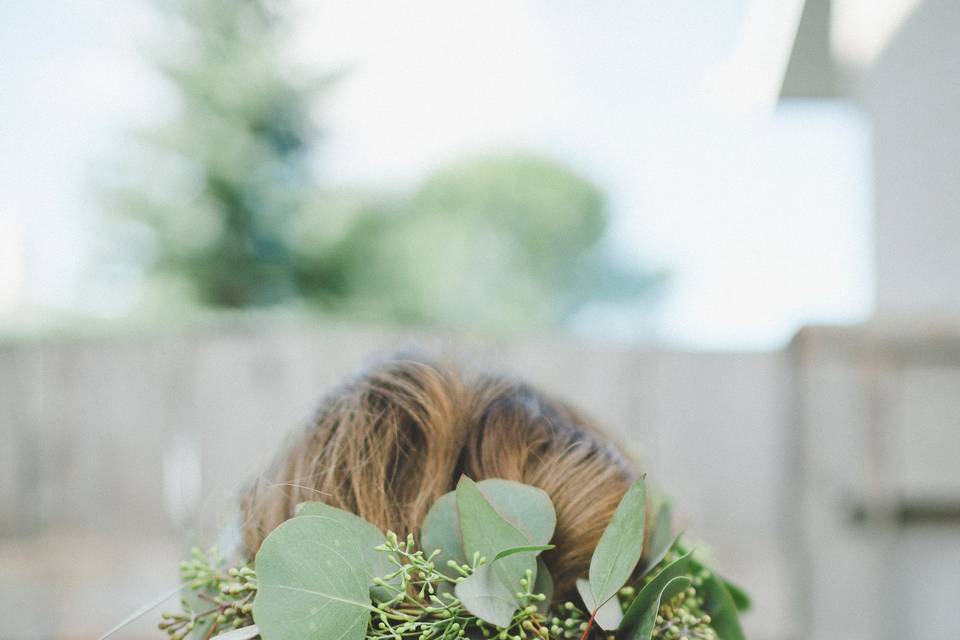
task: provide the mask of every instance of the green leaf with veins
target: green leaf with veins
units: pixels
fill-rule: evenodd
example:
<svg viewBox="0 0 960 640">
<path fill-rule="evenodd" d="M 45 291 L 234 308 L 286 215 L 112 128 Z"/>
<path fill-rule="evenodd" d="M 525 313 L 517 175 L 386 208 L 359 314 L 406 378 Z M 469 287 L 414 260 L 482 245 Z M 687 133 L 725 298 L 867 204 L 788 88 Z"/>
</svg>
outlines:
<svg viewBox="0 0 960 640">
<path fill-rule="evenodd" d="M 448 561 L 453 560 L 459 564 L 463 564 L 466 560 L 464 552 L 456 504 L 456 495 L 453 491 L 440 497 L 433 505 L 427 514 L 421 526 L 421 545 L 424 551 L 428 555 L 437 549 L 441 552 L 433 559 L 439 571 L 451 578 L 455 578 L 461 574 L 448 566 Z"/>
<path fill-rule="evenodd" d="M 537 572 L 534 585 L 533 593 L 545 595 L 545 599 L 538 604 L 538 607 L 542 613 L 546 614 L 549 610 L 553 600 L 555 590 L 553 578 L 546 564 L 542 558 L 537 558 Z"/>
<path fill-rule="evenodd" d="M 365 557 L 359 545 L 357 528 L 333 518 L 303 515 L 289 520 L 278 526 L 264 541 L 255 559 L 259 588 L 253 607 L 253 616 L 263 640 L 301 640 L 327 638 L 342 640 L 363 640 L 373 608 L 370 603 Z"/>
<path fill-rule="evenodd" d="M 672 533 L 672 514 L 669 502 L 663 501 L 659 507 L 654 518 L 647 556 L 644 560 L 642 570 L 644 574 L 661 562 L 673 545 L 675 539 Z"/>
<path fill-rule="evenodd" d="M 514 591 L 510 588 L 495 574 L 494 565 L 480 565 L 473 574 L 456 585 L 455 593 L 467 610 L 478 618 L 499 627 L 508 627 L 518 606 Z"/>
<path fill-rule="evenodd" d="M 545 546 L 552 539 L 556 523 L 556 513 L 548 495 L 538 488 L 512 481 L 500 479 L 487 479 L 475 483 L 482 493 L 501 516 L 524 534 L 527 540 L 522 546 Z M 455 492 L 449 492 L 438 499 L 428 513 L 421 528 L 421 544 L 426 554 L 438 549 L 442 552 L 434 559 L 441 572 L 453 579 L 460 575 L 457 571 L 448 567 L 447 562 L 451 559 L 462 565 L 468 558 L 464 550 Z"/>
<path fill-rule="evenodd" d="M 699 590 L 702 594 L 704 599 L 703 610 L 711 616 L 711 625 L 722 640 L 744 640 L 744 634 L 740 625 L 735 601 L 719 576 L 694 559 L 691 563 L 692 570 L 699 573 L 706 571 L 708 575 L 704 578 Z"/>
<path fill-rule="evenodd" d="M 552 550 L 555 546 L 551 544 L 547 545 L 515 547 L 514 548 L 506 549 L 498 553 L 494 559 L 494 561 L 519 553 L 533 552 L 538 553 L 544 551 Z"/>
<path fill-rule="evenodd" d="M 630 640 L 634 638 L 633 633 L 638 629 L 640 622 L 654 602 L 659 598 L 667 584 L 675 578 L 688 575 L 691 570 L 691 551 L 669 564 L 658 572 L 653 579 L 642 588 L 624 613 L 624 618 L 617 631 L 617 639 L 622 640 Z"/>
<path fill-rule="evenodd" d="M 556 525 L 556 514 L 554 506 L 548 495 L 541 489 L 518 482 L 502 479 L 487 479 L 476 483 L 480 490 L 501 516 L 525 534 L 531 545 L 538 546 L 547 545 L 553 537 Z"/>
<path fill-rule="evenodd" d="M 489 563 L 495 575 L 513 592 L 521 591 L 520 581 L 528 572 L 531 577 L 536 576 L 536 552 L 521 552 L 493 561 L 500 552 L 514 548 L 529 546 L 528 537 L 499 514 L 472 480 L 463 475 L 458 483 L 456 494 L 460 524 L 466 555 L 471 558 L 476 552 Z"/>
<path fill-rule="evenodd" d="M 619 601 L 616 597 L 610 599 L 604 603 L 598 603 L 594 600 L 590 585 L 588 581 L 583 579 L 576 580 L 576 586 L 585 606 L 589 612 L 596 612 L 595 620 L 597 625 L 602 629 L 606 631 L 615 631 L 623 618 L 623 613 Z"/>
<path fill-rule="evenodd" d="M 669 601 L 691 584 L 691 579 L 686 576 L 676 576 L 667 581 L 656 595 L 655 599 L 640 617 L 634 632 L 628 636 L 628 640 L 651 640 L 652 635 L 656 621 L 656 617 L 662 604 Z"/>
<path fill-rule="evenodd" d="M 394 595 L 394 591 L 386 587 L 373 586 L 373 579 L 391 574 L 395 568 L 390 562 L 388 554 L 375 549 L 386 542 L 384 534 L 375 526 L 364 519 L 354 514 L 317 501 L 299 503 L 295 511 L 296 517 L 321 517 L 339 523 L 354 532 L 356 545 L 364 558 L 363 566 L 366 571 L 372 597 L 380 601 L 388 600 Z"/>
<path fill-rule="evenodd" d="M 602 603 L 613 597 L 629 578 L 639 561 L 643 546 L 646 504 L 646 495 L 644 478 L 640 477 L 628 490 L 621 500 L 592 555 L 589 571 L 589 583 L 595 602 Z"/>
<path fill-rule="evenodd" d="M 735 603 L 736 609 L 740 612 L 748 611 L 752 605 L 752 601 L 750 596 L 744 589 L 728 580 L 723 579 L 723 583 Z"/>
</svg>

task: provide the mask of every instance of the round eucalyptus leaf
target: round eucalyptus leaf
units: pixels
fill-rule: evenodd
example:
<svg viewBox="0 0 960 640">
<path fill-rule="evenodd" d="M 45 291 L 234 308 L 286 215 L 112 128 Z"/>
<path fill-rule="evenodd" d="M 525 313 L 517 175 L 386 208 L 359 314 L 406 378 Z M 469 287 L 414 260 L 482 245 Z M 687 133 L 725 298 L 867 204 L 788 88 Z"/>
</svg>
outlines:
<svg viewBox="0 0 960 640">
<path fill-rule="evenodd" d="M 321 517 L 341 525 L 353 533 L 355 542 L 364 559 L 363 566 L 367 574 L 367 578 L 371 593 L 378 601 L 388 600 L 396 593 L 388 588 L 373 586 L 373 578 L 381 578 L 393 572 L 395 568 L 389 561 L 387 554 L 375 548 L 386 543 L 386 539 L 383 533 L 375 526 L 364 519 L 354 514 L 317 501 L 299 503 L 296 509 L 296 517 Z M 394 581 L 399 585 L 399 579 Z"/>
<path fill-rule="evenodd" d="M 485 558 L 493 573 L 514 593 L 520 590 L 520 581 L 528 572 L 532 578 L 536 574 L 536 551 L 521 552 L 496 559 L 502 551 L 530 545 L 527 536 L 500 514 L 472 480 L 463 475 L 458 483 L 456 497 L 465 554 L 471 558 L 476 552 L 481 558 Z"/>
<path fill-rule="evenodd" d="M 256 624 L 235 629 L 213 636 L 212 640 L 252 640 L 259 636 L 259 629 Z"/>
<path fill-rule="evenodd" d="M 436 550 L 441 551 L 434 559 L 437 569 L 449 577 L 454 578 L 460 576 L 457 571 L 449 567 L 447 563 L 452 560 L 462 565 L 466 560 L 463 550 L 463 544 L 460 531 L 459 518 L 456 508 L 456 497 L 454 492 L 449 492 L 437 500 L 429 511 L 421 527 L 421 547 L 427 555 Z"/>
<path fill-rule="evenodd" d="M 457 584 L 455 588 L 455 594 L 470 613 L 483 620 L 498 627 L 508 627 L 518 606 L 514 592 L 496 576 L 491 565 L 480 565 L 472 575 Z"/>
<path fill-rule="evenodd" d="M 300 516 L 284 522 L 265 539 L 255 559 L 259 588 L 254 602 L 253 616 L 263 640 L 326 640 L 331 637 L 346 640 L 364 640 L 371 609 L 364 555 L 356 539 L 356 531 L 333 518 L 314 516 Z"/>
<path fill-rule="evenodd" d="M 555 590 L 553 578 L 546 564 L 542 558 L 537 558 L 537 572 L 533 592 L 537 594 L 545 595 L 545 599 L 538 604 L 541 613 L 547 614 L 554 597 Z"/>
<path fill-rule="evenodd" d="M 500 515 L 525 535 L 527 542 L 520 546 L 546 546 L 552 539 L 556 524 L 556 513 L 548 495 L 540 489 L 522 483 L 501 479 L 487 479 L 474 483 Z M 421 546 L 427 554 L 437 549 L 441 552 L 435 559 L 438 569 L 449 577 L 456 578 L 460 574 L 446 565 L 450 559 L 462 564 L 468 560 L 464 550 L 455 492 L 449 492 L 436 501 L 429 511 L 421 527 Z"/>
<path fill-rule="evenodd" d="M 526 535 L 530 545 L 547 545 L 553 537 L 556 524 L 556 511 L 547 493 L 536 487 L 518 482 L 502 479 L 488 479 L 476 483 L 480 490 L 500 514 L 508 521 Z"/>
</svg>

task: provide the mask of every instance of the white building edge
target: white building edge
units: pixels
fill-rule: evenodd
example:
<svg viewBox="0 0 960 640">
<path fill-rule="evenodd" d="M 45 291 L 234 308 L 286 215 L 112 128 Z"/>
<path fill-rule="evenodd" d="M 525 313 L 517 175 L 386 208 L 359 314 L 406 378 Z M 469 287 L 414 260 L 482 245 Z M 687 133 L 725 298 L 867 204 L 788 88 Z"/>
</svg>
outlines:
<svg viewBox="0 0 960 640">
<path fill-rule="evenodd" d="M 960 3 L 952 0 L 866 2 L 807 0 L 781 90 L 781 100 L 844 100 L 861 108 L 871 123 L 877 314 L 865 326 L 840 329 L 812 328 L 801 331 L 792 345 L 795 368 L 796 427 L 791 435 L 795 464 L 795 567 L 799 600 L 797 638 L 920 638 L 952 633 L 951 615 L 960 598 L 960 328 Z"/>
</svg>

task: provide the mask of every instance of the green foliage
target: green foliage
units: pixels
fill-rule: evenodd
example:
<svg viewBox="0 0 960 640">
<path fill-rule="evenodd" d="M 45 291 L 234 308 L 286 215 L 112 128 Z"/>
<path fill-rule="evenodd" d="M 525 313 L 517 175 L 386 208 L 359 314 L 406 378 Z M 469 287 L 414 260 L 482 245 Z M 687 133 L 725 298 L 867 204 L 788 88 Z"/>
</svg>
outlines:
<svg viewBox="0 0 960 640">
<path fill-rule="evenodd" d="M 744 640 L 744 635 L 738 619 L 736 602 L 728 590 L 723 580 L 700 563 L 695 560 L 691 563 L 701 583 L 700 588 L 703 594 L 703 609 L 710 617 L 712 626 L 723 640 Z"/>
<path fill-rule="evenodd" d="M 348 319 L 498 331 L 563 325 L 579 309 L 594 301 L 648 301 L 663 278 L 618 264 L 602 246 L 608 223 L 604 197 L 592 183 L 561 165 L 532 155 L 508 154 L 462 160 L 440 168 L 411 191 L 388 195 L 319 187 L 312 168 L 321 135 L 310 115 L 318 96 L 338 76 L 301 77 L 284 58 L 283 41 L 291 27 L 286 0 L 154 0 L 167 20 L 162 44 L 152 62 L 173 88 L 177 106 L 167 122 L 141 135 L 139 153 L 124 163 L 119 183 L 110 186 L 110 206 L 150 238 L 129 251 L 148 263 L 151 272 L 186 284 L 200 305 L 216 308 L 245 308 L 307 301 L 309 308 Z"/>
<path fill-rule="evenodd" d="M 370 600 L 366 556 L 357 541 L 359 531 L 343 520 L 306 515 L 296 517 L 282 524 L 267 537 L 257 554 L 256 567 L 260 585 L 253 609 L 253 616 L 264 640 L 283 640 L 317 638 L 341 638 L 345 640 L 363 640 L 373 609 Z"/>
<path fill-rule="evenodd" d="M 253 623 L 252 612 L 254 598 L 259 588 L 255 572 L 248 567 L 226 568 L 215 548 L 205 553 L 199 549 L 193 549 L 191 560 L 182 562 L 180 566 L 181 578 L 191 591 L 180 600 L 183 611 L 178 613 L 164 612 L 158 627 L 175 640 L 181 640 L 192 633 L 196 637 L 208 637 L 219 630 L 246 627 Z"/>
<path fill-rule="evenodd" d="M 500 479 L 487 479 L 476 483 L 477 488 L 503 519 L 523 533 L 528 542 L 519 546 L 543 546 L 552 539 L 556 523 L 555 510 L 547 494 L 538 488 L 512 481 Z M 450 492 L 440 498 L 429 511 L 422 526 L 423 545 L 428 549 L 439 549 L 438 564 L 444 568 L 451 559 L 461 564 L 467 560 L 457 507 L 457 492 Z"/>
<path fill-rule="evenodd" d="M 598 607 L 613 597 L 627 581 L 639 561 L 642 551 L 644 538 L 646 503 L 646 494 L 644 478 L 640 477 L 629 489 L 621 500 L 601 538 L 592 556 L 589 571 L 590 590 Z"/>
<path fill-rule="evenodd" d="M 655 516 L 648 549 L 644 561 L 644 569 L 648 570 L 661 562 L 675 542 L 673 531 L 671 506 L 668 501 L 664 501 L 658 508 Z"/>
<path fill-rule="evenodd" d="M 582 579 L 577 579 L 576 584 L 577 590 L 587 610 L 593 612 L 597 623 L 603 630 L 615 630 L 621 623 L 623 616 L 623 612 L 618 601 L 612 598 L 606 601 L 598 603 L 595 599 L 588 580 Z"/>
<path fill-rule="evenodd" d="M 618 635 L 624 638 L 631 638 L 630 634 L 635 631 L 641 621 L 660 598 L 665 588 L 674 578 L 684 576 L 690 573 L 690 552 L 675 560 L 669 556 L 661 570 L 653 572 L 649 580 L 642 587 L 636 597 L 625 612 L 624 618 L 618 630 Z"/>
<path fill-rule="evenodd" d="M 353 543 L 364 558 L 364 566 L 367 576 L 367 583 L 371 590 L 371 595 L 376 599 L 382 599 L 389 598 L 389 590 L 374 585 L 374 580 L 388 574 L 393 569 L 386 555 L 376 550 L 386 541 L 383 533 L 373 525 L 361 518 L 351 513 L 332 507 L 321 502 L 311 501 L 298 504 L 296 510 L 296 517 L 306 516 L 323 518 L 332 523 L 337 524 L 352 532 Z"/>
<path fill-rule="evenodd" d="M 723 580 L 723 585 L 731 597 L 738 612 L 742 612 L 749 611 L 752 606 L 752 601 L 748 593 L 742 588 L 728 580 Z"/>
<path fill-rule="evenodd" d="M 554 511 L 548 499 L 545 507 L 534 488 L 501 480 L 479 482 L 462 478 L 455 492 L 443 497 L 430 512 L 434 539 L 447 541 L 448 551 L 418 549 L 411 534 L 403 541 L 390 531 L 385 536 L 356 516 L 319 503 L 303 503 L 295 516 L 268 535 L 256 557 L 256 574 L 249 566 L 223 571 L 218 560 L 210 561 L 200 554 L 184 565 L 185 576 L 196 590 L 221 593 L 212 614 L 199 615 L 190 607 L 182 614 L 165 614 L 160 626 L 178 640 L 201 630 L 205 638 L 232 627 L 244 639 L 257 632 L 265 640 L 444 640 L 491 638 L 499 640 L 610 640 L 673 640 L 683 638 L 742 640 L 735 603 L 724 582 L 676 541 L 653 567 L 634 572 L 640 553 L 629 542 L 644 538 L 644 492 L 642 479 L 627 492 L 594 554 L 598 581 L 577 580 L 583 603 L 554 602 L 552 582 L 540 555 L 550 544 L 530 544 L 552 536 L 554 524 L 537 509 Z M 607 593 L 615 583 L 618 589 L 603 602 L 593 595 Z M 437 562 L 443 552 L 450 556 L 442 566 Z"/>
<path fill-rule="evenodd" d="M 536 568 L 536 552 L 523 552 L 502 556 L 505 551 L 529 546 L 530 541 L 527 536 L 498 513 L 473 481 L 465 476 L 460 479 L 456 490 L 457 504 L 464 551 L 468 557 L 474 556 L 490 563 L 487 570 L 476 573 L 457 586 L 456 593 L 472 613 L 498 626 L 504 626 L 521 603 L 520 579 L 527 580 L 527 586 L 532 586 Z M 511 601 L 513 606 L 509 607 L 504 603 Z M 493 614 L 493 619 L 483 614 Z"/>
<path fill-rule="evenodd" d="M 546 613 L 549 609 L 554 599 L 555 589 L 553 578 L 542 557 L 538 557 L 537 562 L 537 570 L 535 582 L 532 590 L 534 594 L 538 594 L 544 596 L 538 605 L 540 609 L 541 613 Z"/>
<path fill-rule="evenodd" d="M 126 171 L 127 180 L 115 190 L 113 208 L 145 225 L 151 232 L 156 269 L 178 275 L 191 284 L 202 303 L 217 307 L 248 307 L 281 302 L 297 295 L 297 257 L 289 233 L 294 216 L 302 209 L 313 190 L 309 162 L 316 131 L 309 114 L 311 99 L 322 82 L 311 79 L 299 82 L 292 78 L 281 49 L 286 31 L 281 2 L 265 0 L 156 0 L 166 22 L 162 47 L 155 56 L 155 65 L 175 91 L 178 109 L 168 122 L 142 135 L 142 156 Z"/>
<path fill-rule="evenodd" d="M 435 561 L 440 571 L 450 577 L 455 579 L 459 573 L 455 567 L 462 564 L 466 561 L 456 504 L 456 492 L 449 492 L 437 500 L 427 514 L 421 527 L 422 544 L 424 548 L 436 551 Z"/>
<path fill-rule="evenodd" d="M 503 567 L 502 563 L 494 563 L 490 565 L 481 565 L 476 567 L 471 575 L 457 584 L 455 588 L 455 594 L 463 604 L 464 608 L 480 620 L 500 628 L 507 627 L 520 606 L 520 600 L 530 597 L 521 591 L 515 591 L 519 586 L 521 579 L 516 580 L 518 587 L 511 587 L 504 583 L 502 576 L 498 575 L 497 569 Z M 529 580 L 530 572 L 523 579 Z"/>
<path fill-rule="evenodd" d="M 338 246 L 324 262 L 343 276 L 344 297 L 334 307 L 352 316 L 403 323 L 490 330 L 517 329 L 562 325 L 579 309 L 594 301 L 632 302 L 651 298 L 662 278 L 618 265 L 602 245 L 608 218 L 603 197 L 593 184 L 557 163 L 536 156 L 511 154 L 474 158 L 453 163 L 428 177 L 413 193 L 379 201 L 355 200 L 350 224 Z"/>
<path fill-rule="evenodd" d="M 651 640 L 656 629 L 658 615 L 663 623 L 664 616 L 660 615 L 662 604 L 670 601 L 687 589 L 691 582 L 690 578 L 683 576 L 677 576 L 670 579 L 652 592 L 654 599 L 650 606 L 643 611 L 635 628 L 626 635 L 630 640 Z"/>
</svg>

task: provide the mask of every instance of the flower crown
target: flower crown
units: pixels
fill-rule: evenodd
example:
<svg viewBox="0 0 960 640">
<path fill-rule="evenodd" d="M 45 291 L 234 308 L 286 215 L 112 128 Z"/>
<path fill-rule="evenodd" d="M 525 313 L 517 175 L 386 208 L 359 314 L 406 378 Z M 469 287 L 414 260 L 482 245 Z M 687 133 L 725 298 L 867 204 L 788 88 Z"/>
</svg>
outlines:
<svg viewBox="0 0 960 640">
<path fill-rule="evenodd" d="M 316 501 L 299 504 L 295 517 L 281 524 L 265 539 L 255 558 L 255 570 L 248 566 L 226 569 L 215 550 L 205 553 L 195 550 L 193 560 L 181 563 L 181 574 L 192 589 L 182 600 L 183 613 L 164 613 L 159 626 L 174 640 L 187 638 L 232 640 L 452 640 L 460 638 L 494 638 L 498 640 L 575 639 L 638 640 L 686 638 L 709 640 L 743 640 L 737 612 L 750 606 L 745 593 L 709 569 L 673 535 L 669 504 L 660 504 L 647 535 L 645 482 L 642 477 L 626 492 L 593 553 L 588 576 L 576 582 L 581 602 L 553 603 L 553 581 L 540 553 L 550 550 L 556 522 L 554 506 L 544 491 L 528 485 L 496 478 L 475 482 L 463 476 L 454 490 L 436 501 L 424 521 L 419 549 L 412 535 L 402 540 L 394 532 L 383 533 L 361 517 Z M 649 539 L 647 553 L 641 558 L 645 539 Z"/>
</svg>

